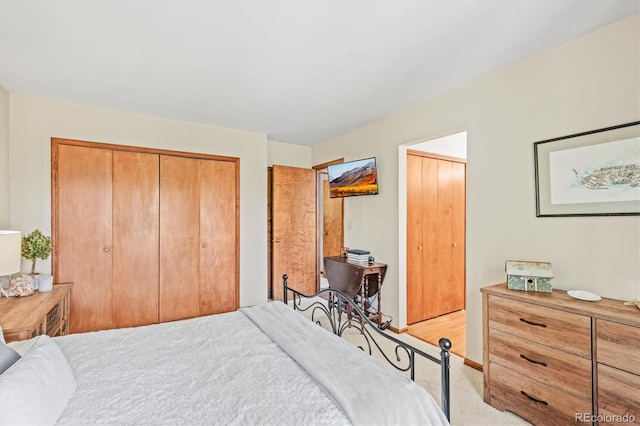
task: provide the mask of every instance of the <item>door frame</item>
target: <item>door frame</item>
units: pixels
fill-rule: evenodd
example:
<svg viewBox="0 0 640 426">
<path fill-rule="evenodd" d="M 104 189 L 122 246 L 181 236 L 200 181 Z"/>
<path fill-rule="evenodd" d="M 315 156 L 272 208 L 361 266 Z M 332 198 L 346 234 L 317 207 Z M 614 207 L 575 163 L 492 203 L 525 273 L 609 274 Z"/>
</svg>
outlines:
<svg viewBox="0 0 640 426">
<path fill-rule="evenodd" d="M 458 135 L 464 134 L 465 140 L 465 151 L 467 151 L 468 143 L 468 129 L 460 128 L 452 131 L 435 135 L 426 136 L 401 143 L 398 147 L 398 232 L 398 244 L 397 248 L 398 254 L 397 260 L 398 264 L 398 333 L 408 332 L 407 319 L 407 281 L 406 258 L 407 230 L 407 189 L 406 185 L 407 159 L 407 150 L 417 150 L 416 146 L 426 143 L 454 137 Z M 465 288 L 467 288 L 466 283 L 466 275 L 467 257 L 465 252 Z M 468 192 L 465 187 L 466 200 L 468 200 Z M 468 165 L 468 159 L 466 154 L 461 158 L 466 158 Z M 465 231 L 465 249 L 466 247 L 466 229 Z M 465 304 L 467 299 L 465 290 Z"/>
<path fill-rule="evenodd" d="M 412 149 L 406 149 L 406 157 L 413 156 L 434 159 L 454 163 L 464 164 L 464 176 L 465 188 L 464 195 L 465 199 L 464 208 L 464 224 L 463 233 L 464 247 L 462 271 L 463 291 L 462 297 L 463 299 L 463 306 L 462 310 L 466 310 L 467 305 L 466 294 L 466 214 L 466 170 L 467 160 L 464 158 L 449 156 L 428 151 L 424 151 Z M 408 317 L 409 307 L 409 301 L 407 297 L 406 306 L 406 317 Z M 435 318 L 437 317 L 424 318 L 417 322 L 416 323 Z M 408 235 L 409 226 L 407 222 L 406 227 L 406 232 Z M 406 282 L 406 292 L 408 295 L 408 282 Z M 407 260 L 407 264 L 405 266 L 406 270 L 410 269 Z M 407 213 L 408 206 L 405 210 L 405 217 Z M 405 170 L 405 176 L 407 173 L 408 166 Z"/>
</svg>

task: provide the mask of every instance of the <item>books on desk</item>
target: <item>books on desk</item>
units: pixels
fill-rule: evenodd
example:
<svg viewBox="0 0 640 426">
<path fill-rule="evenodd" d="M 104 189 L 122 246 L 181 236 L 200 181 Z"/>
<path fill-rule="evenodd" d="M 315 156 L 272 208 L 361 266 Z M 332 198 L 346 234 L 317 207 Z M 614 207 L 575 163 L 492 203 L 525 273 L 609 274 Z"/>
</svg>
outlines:
<svg viewBox="0 0 640 426">
<path fill-rule="evenodd" d="M 353 249 L 349 249 L 347 252 L 347 260 L 354 262 L 361 263 L 368 263 L 369 259 L 370 252 L 365 250 Z"/>
</svg>

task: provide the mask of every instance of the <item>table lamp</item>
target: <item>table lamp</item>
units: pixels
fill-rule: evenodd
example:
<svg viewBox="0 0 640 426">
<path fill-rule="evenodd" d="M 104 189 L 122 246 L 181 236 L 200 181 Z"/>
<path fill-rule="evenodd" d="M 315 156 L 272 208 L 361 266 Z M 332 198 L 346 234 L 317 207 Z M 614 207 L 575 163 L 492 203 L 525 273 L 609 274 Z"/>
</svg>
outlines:
<svg viewBox="0 0 640 426">
<path fill-rule="evenodd" d="M 21 268 L 21 233 L 18 231 L 0 230 L 0 287 L 6 283 L 1 280 L 9 281 L 4 277 L 19 272 Z"/>
</svg>

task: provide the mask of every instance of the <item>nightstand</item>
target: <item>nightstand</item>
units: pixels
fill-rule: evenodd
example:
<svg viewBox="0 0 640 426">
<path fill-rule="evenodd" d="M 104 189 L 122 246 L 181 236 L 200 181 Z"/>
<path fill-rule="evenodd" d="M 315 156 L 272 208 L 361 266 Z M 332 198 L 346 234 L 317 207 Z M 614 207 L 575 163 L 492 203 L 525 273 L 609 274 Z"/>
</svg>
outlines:
<svg viewBox="0 0 640 426">
<path fill-rule="evenodd" d="M 66 335 L 68 332 L 71 283 L 54 285 L 51 292 L 36 292 L 32 295 L 23 297 L 0 297 L 0 325 L 3 329 L 4 337 L 7 342 L 29 339 L 36 336 L 44 334 L 51 336 Z"/>
</svg>

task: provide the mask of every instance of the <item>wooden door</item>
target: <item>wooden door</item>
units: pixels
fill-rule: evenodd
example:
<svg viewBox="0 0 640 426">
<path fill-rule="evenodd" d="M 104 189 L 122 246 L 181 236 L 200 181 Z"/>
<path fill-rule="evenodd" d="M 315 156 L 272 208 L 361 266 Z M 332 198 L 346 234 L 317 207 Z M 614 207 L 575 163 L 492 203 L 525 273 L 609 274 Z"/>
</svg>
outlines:
<svg viewBox="0 0 640 426">
<path fill-rule="evenodd" d="M 64 145 L 62 140 L 54 140 L 52 153 L 55 177 L 55 209 L 54 242 L 55 246 L 54 273 L 57 282 L 74 282 L 71 297 L 70 332 L 74 333 L 112 328 L 112 151 L 81 146 Z"/>
<path fill-rule="evenodd" d="M 159 156 L 154 154 L 119 151 L 113 151 L 113 247 L 112 252 L 113 260 L 112 285 L 113 327 L 128 327 L 158 323 L 159 227 Z"/>
<path fill-rule="evenodd" d="M 451 243 L 452 251 L 451 256 L 452 260 L 451 285 L 451 303 L 447 308 L 449 312 L 464 309 L 466 308 L 466 274 L 465 264 L 466 242 L 466 163 L 452 161 L 451 166 L 452 204 L 452 236 Z"/>
<path fill-rule="evenodd" d="M 416 155 L 408 155 L 407 161 L 407 322 L 410 324 L 465 308 L 464 240 L 465 236 L 465 163 Z"/>
<path fill-rule="evenodd" d="M 322 214 L 323 226 L 323 234 L 322 238 L 323 252 L 323 257 L 334 256 L 339 256 L 341 247 L 343 247 L 343 198 L 330 198 L 329 184 L 328 180 L 322 180 L 323 192 L 323 210 Z"/>
<path fill-rule="evenodd" d="M 200 238 L 199 315 L 205 315 L 230 311 L 238 309 L 239 305 L 238 282 L 238 250 L 239 246 L 238 237 L 238 208 L 237 163 L 229 161 L 199 160 L 200 224 Z"/>
<path fill-rule="evenodd" d="M 407 323 L 411 324 L 423 320 L 423 288 L 422 284 L 423 276 L 423 233 L 422 190 L 422 157 L 407 155 L 407 245 L 406 249 L 407 263 Z"/>
<path fill-rule="evenodd" d="M 273 283 L 272 260 L 272 247 L 273 243 L 272 232 L 272 219 L 273 215 L 272 202 L 272 181 L 273 171 L 272 167 L 268 167 L 267 172 L 267 272 L 268 270 L 267 278 L 268 282 L 267 289 L 267 299 L 273 299 Z"/>
<path fill-rule="evenodd" d="M 272 201 L 273 217 L 273 241 L 272 250 L 273 262 L 272 266 L 273 296 L 274 300 L 282 300 L 283 293 L 282 284 L 282 275 L 286 273 L 289 277 L 289 284 L 297 290 L 307 294 L 317 292 L 316 267 L 316 170 L 308 169 L 273 165 L 273 197 Z"/>
<path fill-rule="evenodd" d="M 160 240 L 159 309 L 161 322 L 198 316 L 199 311 L 200 255 L 199 245 L 200 235 L 200 224 L 199 159 L 160 155 Z"/>
</svg>

